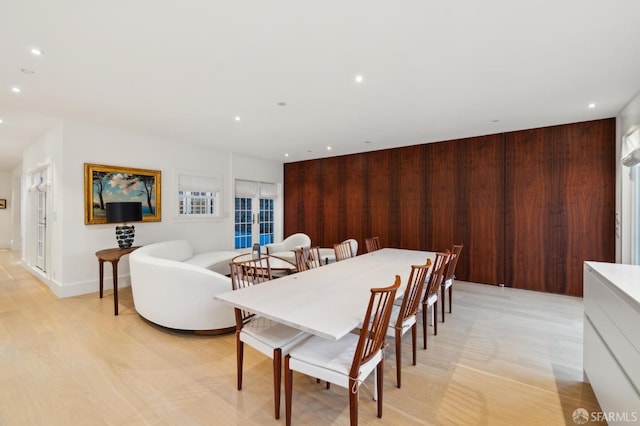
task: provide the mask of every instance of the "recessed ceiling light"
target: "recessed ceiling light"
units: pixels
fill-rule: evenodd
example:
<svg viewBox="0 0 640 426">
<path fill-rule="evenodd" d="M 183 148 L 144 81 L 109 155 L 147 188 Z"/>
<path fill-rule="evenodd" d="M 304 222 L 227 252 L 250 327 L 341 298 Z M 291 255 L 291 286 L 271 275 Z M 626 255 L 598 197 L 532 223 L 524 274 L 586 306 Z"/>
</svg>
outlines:
<svg viewBox="0 0 640 426">
<path fill-rule="evenodd" d="M 495 119 L 490 121 L 493 123 L 496 123 L 500 121 L 501 120 Z"/>
<path fill-rule="evenodd" d="M 0 124 L 4 123 L 3 122 L 2 118 L 1 120 L 0 118 Z"/>
<path fill-rule="evenodd" d="M 363 81 L 363 76 L 361 75 L 357 75 L 355 78 L 355 82 L 358 83 L 362 83 Z"/>
<path fill-rule="evenodd" d="M 35 71 L 30 69 L 25 68 L 21 68 L 21 72 L 25 73 L 26 74 L 35 74 Z"/>
<path fill-rule="evenodd" d="M 369 144 L 372 142 L 370 141 L 364 141 L 365 144 Z"/>
<path fill-rule="evenodd" d="M 286 102 L 278 102 L 278 105 L 281 106 L 285 106 L 287 105 Z"/>
<path fill-rule="evenodd" d="M 286 158 L 287 157 L 290 155 L 287 153 L 284 154 Z"/>
<path fill-rule="evenodd" d="M 34 56 L 42 56 L 43 54 L 42 50 L 41 50 L 37 48 L 33 48 L 32 47 L 31 52 Z"/>
<path fill-rule="evenodd" d="M 588 106 L 588 108 L 592 109 L 595 108 L 596 104 L 594 103 L 590 103 Z"/>
<path fill-rule="evenodd" d="M 332 149 L 331 146 L 327 146 L 327 150 L 330 151 Z"/>
<path fill-rule="evenodd" d="M 18 87 L 12 87 L 11 90 L 14 93 L 21 93 L 21 89 Z"/>
<path fill-rule="evenodd" d="M 235 121 L 240 121 L 241 120 L 240 116 L 235 116 Z"/>
</svg>

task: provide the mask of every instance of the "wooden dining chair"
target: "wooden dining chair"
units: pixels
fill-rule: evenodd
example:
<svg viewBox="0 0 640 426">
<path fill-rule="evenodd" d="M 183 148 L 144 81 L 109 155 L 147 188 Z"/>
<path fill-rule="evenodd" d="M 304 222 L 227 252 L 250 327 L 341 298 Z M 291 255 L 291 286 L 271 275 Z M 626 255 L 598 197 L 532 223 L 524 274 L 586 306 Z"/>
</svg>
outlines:
<svg viewBox="0 0 640 426">
<path fill-rule="evenodd" d="M 366 249 L 368 253 L 381 249 L 380 240 L 379 242 L 379 237 L 375 236 L 377 237 L 366 238 L 365 241 Z"/>
<path fill-rule="evenodd" d="M 335 258 L 336 262 L 351 258 L 355 256 L 352 249 L 352 246 L 349 240 L 347 240 L 340 243 L 334 245 Z"/>
<path fill-rule="evenodd" d="M 452 249 L 442 281 L 441 288 L 442 322 L 445 322 L 445 295 L 447 288 L 449 291 L 448 299 L 449 307 L 449 313 L 452 313 L 452 296 L 453 284 L 455 277 L 455 271 L 461 252 L 463 248 L 463 244 L 455 244 Z"/>
<path fill-rule="evenodd" d="M 377 408 L 377 416 L 382 418 L 384 354 L 384 343 L 396 292 L 400 285 L 400 276 L 396 276 L 394 284 L 384 288 L 372 288 L 368 306 L 359 335 L 349 333 L 338 341 L 331 341 L 318 336 L 313 336 L 297 346 L 285 357 L 285 399 L 286 425 L 291 426 L 293 371 L 315 377 L 348 389 L 349 396 L 350 424 L 354 426 L 358 424 L 358 409 L 359 387 L 372 371 L 376 370 Z"/>
<path fill-rule="evenodd" d="M 295 249 L 294 252 L 296 263 L 296 268 L 298 272 L 305 271 L 309 269 L 313 269 L 322 266 L 322 260 L 320 254 L 320 248 L 316 246 L 308 248 L 306 247 Z"/>
<path fill-rule="evenodd" d="M 237 366 L 237 389 L 242 390 L 244 347 L 245 343 L 269 357 L 273 360 L 274 404 L 275 419 L 280 419 L 280 404 L 282 368 L 282 356 L 286 355 L 298 343 L 309 337 L 307 333 L 268 319 L 259 317 L 252 313 L 235 307 L 236 329 Z M 268 257 L 230 263 L 232 289 L 236 290 L 271 281 L 271 271 Z"/>
<path fill-rule="evenodd" d="M 396 369 L 397 383 L 397 388 L 401 387 L 402 338 L 411 329 L 412 347 L 412 364 L 416 365 L 417 316 L 425 283 L 431 264 L 431 259 L 428 259 L 424 265 L 416 265 L 412 266 L 410 275 L 402 300 L 402 305 L 393 305 L 390 323 L 386 334 L 395 338 Z"/>
<path fill-rule="evenodd" d="M 445 253 L 435 253 L 435 260 L 434 260 L 428 282 L 425 287 L 425 291 L 423 291 L 422 304 L 423 340 L 423 348 L 427 350 L 427 334 L 428 316 L 429 308 L 431 308 L 434 330 L 434 335 L 437 335 L 437 317 L 438 295 L 444 272 L 449 254 Z"/>
</svg>

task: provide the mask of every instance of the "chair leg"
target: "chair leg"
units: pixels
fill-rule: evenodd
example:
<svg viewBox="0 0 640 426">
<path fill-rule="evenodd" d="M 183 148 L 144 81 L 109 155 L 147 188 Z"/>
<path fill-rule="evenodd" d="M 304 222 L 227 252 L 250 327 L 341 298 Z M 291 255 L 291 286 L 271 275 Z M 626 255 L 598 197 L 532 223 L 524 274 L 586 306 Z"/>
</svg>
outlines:
<svg viewBox="0 0 640 426">
<path fill-rule="evenodd" d="M 433 311 L 434 319 L 433 317 L 434 329 L 434 335 L 437 335 L 437 331 L 438 315 L 438 301 L 437 299 L 434 303 L 433 307 Z M 441 304 L 444 306 L 444 303 Z"/>
<path fill-rule="evenodd" d="M 412 335 L 412 364 L 415 365 L 417 364 L 416 343 L 417 343 L 417 324 L 413 324 L 411 331 Z"/>
<path fill-rule="evenodd" d="M 402 350 L 401 351 L 402 344 L 402 340 L 401 342 L 402 337 L 401 330 L 395 329 L 395 343 L 396 365 L 397 387 L 400 388 L 401 386 L 401 370 Z"/>
<path fill-rule="evenodd" d="M 237 389 L 240 390 L 242 389 L 243 367 L 243 355 L 244 343 L 240 339 L 239 334 L 236 335 L 237 341 L 237 379 Z"/>
<path fill-rule="evenodd" d="M 326 389 L 329 389 L 330 387 L 330 382 L 327 381 L 326 384 Z M 322 381 L 318 378 L 316 378 L 316 383 L 320 384 L 319 383 Z"/>
<path fill-rule="evenodd" d="M 276 348 L 278 349 L 274 349 L 273 356 L 273 363 L 274 385 L 274 399 L 275 419 L 280 419 L 280 406 L 281 386 L 282 352 L 280 348 Z"/>
<path fill-rule="evenodd" d="M 358 393 L 359 393 L 357 381 L 349 377 L 349 386 L 348 391 L 349 395 L 350 417 L 350 426 L 358 426 Z"/>
<path fill-rule="evenodd" d="M 285 411 L 286 425 L 289 426 L 291 425 L 291 419 L 292 397 L 292 378 L 293 374 L 289 366 L 290 355 L 285 356 L 285 370 L 284 374 L 285 388 Z"/>
<path fill-rule="evenodd" d="M 445 302 L 445 289 L 446 291 L 444 284 L 441 286 L 441 290 L 442 308 L 442 322 L 446 321 L 445 320 L 445 305 L 444 300 Z"/>
<path fill-rule="evenodd" d="M 378 396 L 377 403 L 378 414 L 377 412 L 378 419 L 382 417 L 383 405 L 383 393 L 384 361 L 380 361 L 376 367 L 377 376 L 376 379 L 376 387 Z"/>
<path fill-rule="evenodd" d="M 452 290 L 453 286 L 452 284 L 449 288 L 449 313 L 453 312 L 452 311 Z"/>
<path fill-rule="evenodd" d="M 428 316 L 427 312 L 428 310 L 428 306 L 427 304 L 423 304 L 422 311 L 423 319 L 422 324 L 423 322 L 423 349 L 427 349 L 427 324 Z"/>
</svg>

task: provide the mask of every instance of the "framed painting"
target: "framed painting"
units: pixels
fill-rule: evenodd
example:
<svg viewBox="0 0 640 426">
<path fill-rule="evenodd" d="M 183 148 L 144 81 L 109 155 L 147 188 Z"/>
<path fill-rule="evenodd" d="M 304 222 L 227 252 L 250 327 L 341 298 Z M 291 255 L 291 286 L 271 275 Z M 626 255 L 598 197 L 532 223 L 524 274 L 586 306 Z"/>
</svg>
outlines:
<svg viewBox="0 0 640 426">
<path fill-rule="evenodd" d="M 6 199 L 0 199 L 0 209 L 6 209 Z"/>
<path fill-rule="evenodd" d="M 84 163 L 85 206 L 85 224 L 101 224 L 106 223 L 106 203 L 111 202 L 136 201 L 142 202 L 143 222 L 161 221 L 161 171 Z"/>
</svg>

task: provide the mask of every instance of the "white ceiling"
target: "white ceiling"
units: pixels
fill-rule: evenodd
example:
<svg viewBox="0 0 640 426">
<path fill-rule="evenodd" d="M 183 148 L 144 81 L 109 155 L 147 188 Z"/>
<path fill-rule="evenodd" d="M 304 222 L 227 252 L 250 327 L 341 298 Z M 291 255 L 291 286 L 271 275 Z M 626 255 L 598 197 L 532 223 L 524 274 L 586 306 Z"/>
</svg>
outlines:
<svg viewBox="0 0 640 426">
<path fill-rule="evenodd" d="M 79 0 L 1 0 L 0 5 L 0 120 L 0 170 L 10 170 L 19 164 L 21 150 L 59 119 L 81 120 L 138 131 L 181 143 L 197 143 L 285 162 L 615 116 L 640 89 L 640 0 L 487 0 L 355 1 L 243 0 L 234 1 L 194 0 L 113 0 L 106 2 Z M 44 56 L 31 56 L 31 47 L 43 49 Z M 18 96 L 10 91 L 13 85 L 23 89 Z M 354 81 L 359 73 L 365 78 L 361 84 Z M 31 69 L 36 74 L 24 74 L 21 68 Z"/>
</svg>

